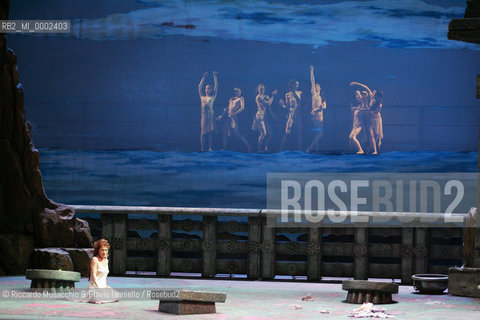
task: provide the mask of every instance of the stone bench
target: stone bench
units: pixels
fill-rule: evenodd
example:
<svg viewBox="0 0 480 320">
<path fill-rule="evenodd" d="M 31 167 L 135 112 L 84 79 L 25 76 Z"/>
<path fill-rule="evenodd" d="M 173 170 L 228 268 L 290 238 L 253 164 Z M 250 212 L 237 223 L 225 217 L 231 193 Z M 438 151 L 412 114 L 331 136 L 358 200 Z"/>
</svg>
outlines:
<svg viewBox="0 0 480 320">
<path fill-rule="evenodd" d="M 159 304 L 158 311 L 161 312 L 170 313 L 179 315 L 196 314 L 216 313 L 216 308 L 215 303 L 217 302 L 224 303 L 226 299 L 226 294 L 222 293 L 195 291 L 179 290 L 172 289 L 170 290 L 162 290 L 152 291 L 151 296 L 152 299 L 159 299 Z"/>
<path fill-rule="evenodd" d="M 348 291 L 346 302 L 351 303 L 359 304 L 366 303 L 381 304 L 385 304 L 392 303 L 392 293 L 398 293 L 398 284 L 386 282 L 375 282 L 364 280 L 348 280 L 342 282 L 342 290 Z"/>
<path fill-rule="evenodd" d="M 75 282 L 80 281 L 80 273 L 71 271 L 52 270 L 42 269 L 26 269 L 26 278 L 32 280 L 30 288 L 35 289 L 39 289 L 48 290 L 51 292 L 62 292 L 75 289 Z"/>
</svg>

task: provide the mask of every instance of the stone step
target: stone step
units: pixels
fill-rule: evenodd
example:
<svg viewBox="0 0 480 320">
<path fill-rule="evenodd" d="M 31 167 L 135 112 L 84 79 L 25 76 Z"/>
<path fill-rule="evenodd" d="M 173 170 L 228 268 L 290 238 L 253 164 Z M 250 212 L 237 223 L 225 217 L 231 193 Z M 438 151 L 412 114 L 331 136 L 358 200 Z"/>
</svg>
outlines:
<svg viewBox="0 0 480 320">
<path fill-rule="evenodd" d="M 226 299 L 226 293 L 208 292 L 200 291 L 178 290 L 172 289 L 170 290 L 152 290 L 152 299 L 159 299 L 159 304 L 158 311 L 161 312 L 171 313 L 179 315 L 215 313 L 216 309 L 215 302 L 225 303 Z"/>
</svg>

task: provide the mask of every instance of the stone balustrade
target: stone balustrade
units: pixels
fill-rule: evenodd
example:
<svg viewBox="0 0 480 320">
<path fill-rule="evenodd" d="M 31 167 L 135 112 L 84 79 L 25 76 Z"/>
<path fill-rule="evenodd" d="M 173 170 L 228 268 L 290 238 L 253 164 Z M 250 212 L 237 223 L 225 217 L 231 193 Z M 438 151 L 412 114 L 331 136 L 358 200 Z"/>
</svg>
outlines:
<svg viewBox="0 0 480 320">
<path fill-rule="evenodd" d="M 273 279 L 278 276 L 304 277 L 314 282 L 326 277 L 351 277 L 357 280 L 372 278 L 401 279 L 402 283 L 411 283 L 411 276 L 416 273 L 447 273 L 450 266 L 462 264 L 463 215 L 452 215 L 459 222 L 434 224 L 420 222 L 446 218 L 439 214 L 367 212 L 358 213 L 337 212 L 336 221 L 343 217 L 343 223 L 333 223 L 329 218 L 315 224 L 293 224 L 286 227 L 274 223 L 283 215 L 280 210 L 204 208 L 99 206 L 73 205 L 78 215 L 86 214 L 95 239 L 104 238 L 110 242 L 110 270 L 111 274 L 124 275 L 127 271 L 144 272 L 155 272 L 157 276 L 168 276 L 174 273 L 196 274 L 205 277 L 239 274 L 251 279 Z M 402 223 L 407 218 L 411 223 Z"/>
</svg>

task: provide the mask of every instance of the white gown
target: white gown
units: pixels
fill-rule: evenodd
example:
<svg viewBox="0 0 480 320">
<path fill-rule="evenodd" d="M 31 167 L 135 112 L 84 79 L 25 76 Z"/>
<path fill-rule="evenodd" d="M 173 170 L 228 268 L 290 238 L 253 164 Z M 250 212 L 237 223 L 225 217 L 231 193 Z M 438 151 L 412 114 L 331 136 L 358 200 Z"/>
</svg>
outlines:
<svg viewBox="0 0 480 320">
<path fill-rule="evenodd" d="M 94 281 L 92 277 L 90 280 L 88 286 L 88 288 L 110 288 L 107 284 L 106 282 L 107 276 L 109 272 L 108 264 L 108 260 L 106 258 L 106 266 L 104 266 L 104 263 L 99 261 L 97 265 L 97 275 L 96 273 L 98 287 Z"/>
<path fill-rule="evenodd" d="M 111 287 L 107 285 L 106 279 L 109 272 L 108 261 L 105 257 L 106 265 L 99 261 L 97 265 L 97 269 L 96 278 L 97 278 L 96 285 L 92 277 L 90 280 L 88 286 L 88 302 L 93 303 L 102 303 L 117 302 L 116 293 Z M 96 290 L 101 289 L 103 290 Z"/>
</svg>

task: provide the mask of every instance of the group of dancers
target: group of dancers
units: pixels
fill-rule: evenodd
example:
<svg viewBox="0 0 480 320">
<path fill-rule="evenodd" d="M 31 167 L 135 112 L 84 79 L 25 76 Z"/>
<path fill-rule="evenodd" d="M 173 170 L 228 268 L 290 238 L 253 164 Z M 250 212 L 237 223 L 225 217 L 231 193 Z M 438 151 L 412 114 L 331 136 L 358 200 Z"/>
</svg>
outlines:
<svg viewBox="0 0 480 320">
<path fill-rule="evenodd" d="M 213 106 L 218 90 L 217 72 L 213 72 L 214 85 L 205 84 L 208 73 L 204 72 L 198 87 L 201 104 L 201 132 L 200 139 L 201 151 L 212 151 L 212 139 L 216 127 L 222 131 L 222 147 L 226 148 L 228 136 L 235 136 L 243 143 L 250 152 L 252 148 L 245 137 L 239 133 L 238 116 L 245 108 L 245 101 L 240 88 L 234 88 L 234 93 L 222 114 L 215 118 Z M 357 86 L 356 97 L 357 105 L 351 107 L 353 115 L 353 124 L 349 139 L 358 154 L 370 153 L 377 155 L 383 136 L 381 112 L 383 100 L 383 91 L 372 91 L 366 85 L 356 82 L 351 82 L 349 86 Z M 285 97 L 278 100 L 279 106 L 287 111 L 287 115 L 282 139 L 280 145 L 280 151 L 283 150 L 286 140 L 295 130 L 296 134 L 298 150 L 302 145 L 303 117 L 303 107 L 305 103 L 305 95 L 299 88 L 299 82 L 293 79 L 289 83 Z M 272 132 L 268 115 L 275 118 L 272 108 L 273 101 L 277 95 L 277 90 L 272 91 L 270 96 L 266 94 L 266 86 L 261 82 L 257 87 L 256 103 L 257 110 L 251 129 L 258 132 L 257 152 L 269 152 Z M 310 114 L 313 126 L 314 137 L 306 151 L 310 152 L 318 150 L 319 143 L 324 134 L 323 124 L 324 120 L 323 112 L 326 108 L 326 102 L 320 85 L 315 82 L 314 67 L 310 65 L 311 99 L 311 109 Z M 367 141 L 362 145 L 358 138 L 363 129 Z"/>
</svg>

